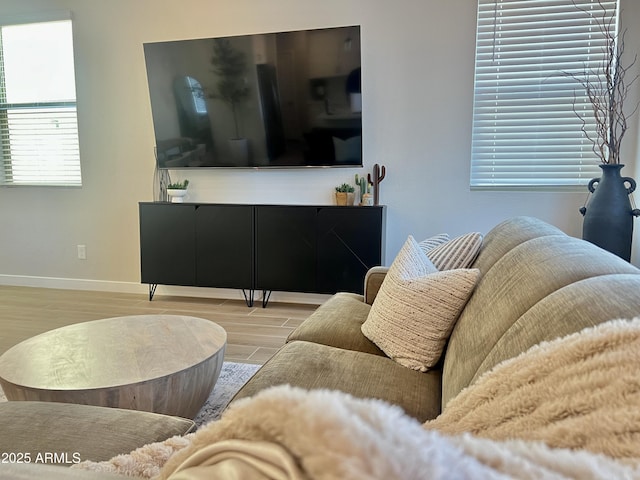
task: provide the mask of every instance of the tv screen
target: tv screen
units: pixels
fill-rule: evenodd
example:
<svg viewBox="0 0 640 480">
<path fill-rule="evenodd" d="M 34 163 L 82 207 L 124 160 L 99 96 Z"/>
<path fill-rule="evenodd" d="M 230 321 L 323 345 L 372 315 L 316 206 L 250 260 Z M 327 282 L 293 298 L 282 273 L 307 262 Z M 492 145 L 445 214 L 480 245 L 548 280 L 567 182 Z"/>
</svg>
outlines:
<svg viewBox="0 0 640 480">
<path fill-rule="evenodd" d="M 156 145 L 157 164 L 159 168 L 170 169 L 205 167 L 227 167 L 236 168 L 362 166 L 362 126 L 360 26 L 343 27 L 149 43 L 144 43 L 144 50 Z"/>
</svg>

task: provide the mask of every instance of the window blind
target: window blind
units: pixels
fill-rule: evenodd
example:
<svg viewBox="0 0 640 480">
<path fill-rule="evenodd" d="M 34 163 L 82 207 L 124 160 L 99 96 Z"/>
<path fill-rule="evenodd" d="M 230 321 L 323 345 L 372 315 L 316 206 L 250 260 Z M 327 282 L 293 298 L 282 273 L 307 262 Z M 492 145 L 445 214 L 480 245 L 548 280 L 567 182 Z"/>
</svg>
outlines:
<svg viewBox="0 0 640 480">
<path fill-rule="evenodd" d="M 50 185 L 81 186 L 81 178 L 77 120 L 71 20 L 0 25 L 0 181 L 6 185 Z"/>
<path fill-rule="evenodd" d="M 567 73 L 598 72 L 604 57 L 605 39 L 592 15 L 614 18 L 618 10 L 617 2 L 589 0 L 576 0 L 575 4 L 568 0 L 479 0 L 476 51 L 471 173 L 471 188 L 511 188 L 584 185 L 592 178 L 600 176 L 599 160 L 592 150 L 592 144 L 582 132 L 582 122 L 576 115 L 575 111 L 586 112 L 584 129 L 591 133 L 595 132 L 590 103 L 584 91 Z"/>
</svg>

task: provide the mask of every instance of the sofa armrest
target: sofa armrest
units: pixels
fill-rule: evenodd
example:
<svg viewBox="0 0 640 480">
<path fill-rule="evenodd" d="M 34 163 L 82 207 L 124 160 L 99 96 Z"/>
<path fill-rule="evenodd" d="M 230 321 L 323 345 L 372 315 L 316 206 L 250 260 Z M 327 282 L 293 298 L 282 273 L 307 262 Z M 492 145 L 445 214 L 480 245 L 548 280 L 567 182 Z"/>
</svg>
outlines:
<svg viewBox="0 0 640 480">
<path fill-rule="evenodd" d="M 371 306 L 389 269 L 389 267 L 381 266 L 376 266 L 367 271 L 364 281 L 364 298 L 365 302 Z"/>
</svg>

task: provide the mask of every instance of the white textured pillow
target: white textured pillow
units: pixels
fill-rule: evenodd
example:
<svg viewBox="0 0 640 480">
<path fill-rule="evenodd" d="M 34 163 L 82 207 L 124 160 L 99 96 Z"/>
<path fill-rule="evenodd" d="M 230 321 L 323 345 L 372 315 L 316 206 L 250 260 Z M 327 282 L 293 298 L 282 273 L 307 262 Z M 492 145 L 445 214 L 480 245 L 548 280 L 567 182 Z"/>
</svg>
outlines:
<svg viewBox="0 0 640 480">
<path fill-rule="evenodd" d="M 402 365 L 417 370 L 426 371 L 437 363 L 455 323 L 472 292 L 479 276 L 479 269 L 458 269 L 439 272 L 426 256 L 412 236 L 409 236 L 390 268 L 374 301 L 367 319 L 361 327 L 362 333 L 379 347 L 387 355 Z"/>
<path fill-rule="evenodd" d="M 469 268 L 475 260 L 479 252 L 482 245 L 483 238 L 481 234 L 477 232 L 473 232 L 457 237 L 439 245 L 437 245 L 427 250 L 422 249 L 437 269 L 441 271 L 446 270 L 462 268 Z"/>
</svg>

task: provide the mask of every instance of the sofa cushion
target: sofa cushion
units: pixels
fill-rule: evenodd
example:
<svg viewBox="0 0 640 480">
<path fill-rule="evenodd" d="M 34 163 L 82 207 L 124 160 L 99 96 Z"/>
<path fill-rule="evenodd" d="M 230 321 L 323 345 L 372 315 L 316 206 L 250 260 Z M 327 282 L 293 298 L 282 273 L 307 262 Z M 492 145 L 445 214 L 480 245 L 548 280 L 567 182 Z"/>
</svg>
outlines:
<svg viewBox="0 0 640 480">
<path fill-rule="evenodd" d="M 519 216 L 502 222 L 494 227 L 484 236 L 482 247 L 473 265 L 474 268 L 478 268 L 483 276 L 502 256 L 519 245 L 529 240 L 543 236 L 554 235 L 566 235 L 560 229 L 534 217 Z"/>
<path fill-rule="evenodd" d="M 478 255 L 482 245 L 482 235 L 477 232 L 472 232 L 455 238 L 427 250 L 423 249 L 429 259 L 439 271 L 463 268 L 469 268 L 473 263 Z"/>
<path fill-rule="evenodd" d="M 543 330 L 539 322 L 557 322 L 563 326 L 566 316 L 571 314 L 567 297 L 552 297 L 560 315 L 552 319 L 542 320 L 541 316 L 535 315 L 528 317 L 531 324 L 526 328 L 534 334 L 530 336 L 518 335 L 510 336 L 509 331 L 513 327 L 522 328 L 521 318 L 531 312 L 547 297 L 574 283 L 594 277 L 612 274 L 640 274 L 640 270 L 616 256 L 590 243 L 563 234 L 542 236 L 525 241 L 510 250 L 485 271 L 472 297 L 467 304 L 452 332 L 445 357 L 443 372 L 443 405 L 469 385 L 479 372 L 492 368 L 495 363 L 527 349 L 540 340 L 539 334 L 568 333 L 612 318 L 607 310 L 613 303 L 606 299 L 604 311 L 597 307 L 605 296 L 596 293 L 592 298 L 584 296 L 570 308 L 593 309 L 567 331 L 559 332 L 557 328 Z M 628 305 L 633 308 L 640 308 L 640 297 L 634 287 L 624 289 Z M 512 345 L 500 340 L 507 335 L 518 343 Z"/>
<path fill-rule="evenodd" d="M 339 390 L 361 398 L 377 398 L 399 406 L 409 415 L 421 421 L 434 418 L 440 413 L 441 379 L 440 369 L 422 373 L 408 369 L 385 357 L 347 350 L 301 341 L 295 341 L 285 345 L 269 360 L 235 396 L 233 400 L 254 395 L 265 388 L 277 385 L 286 384 L 307 389 L 319 389 Z"/>
<path fill-rule="evenodd" d="M 498 363 L 517 356 L 531 346 L 576 332 L 583 328 L 597 325 L 606 320 L 617 318 L 631 318 L 640 314 L 640 274 L 611 274 L 592 277 L 573 283 L 554 292 L 537 303 L 518 319 L 500 338 L 481 364 L 473 378 L 472 383 Z M 601 302 L 597 299 L 607 299 Z"/>
<path fill-rule="evenodd" d="M 60 463 L 61 457 L 67 465 L 86 460 L 100 461 L 107 460 L 115 455 L 127 452 L 146 444 L 166 439 L 172 436 L 185 434 L 194 429 L 194 421 L 176 417 L 139 411 L 65 403 L 21 401 L 0 402 L 0 423 L 2 430 L 0 437 L 0 452 L 29 453 L 32 462 L 36 463 L 37 455 L 47 452 L 59 454 L 58 461 L 50 461 L 44 463 Z"/>
<path fill-rule="evenodd" d="M 361 325 L 367 318 L 371 307 L 362 301 L 362 297 L 355 294 L 341 292 L 334 295 L 324 303 L 287 337 L 287 342 L 300 340 L 351 350 L 385 356 L 383 352 L 361 332 Z"/>
<path fill-rule="evenodd" d="M 434 366 L 439 360 L 446 342 L 457 318 L 472 292 L 478 276 L 477 270 L 465 269 L 450 270 L 439 272 L 426 256 L 413 237 L 409 236 L 393 263 L 372 306 L 368 318 L 362 326 L 362 332 L 390 357 L 402 365 L 416 370 L 425 371 Z"/>
</svg>

